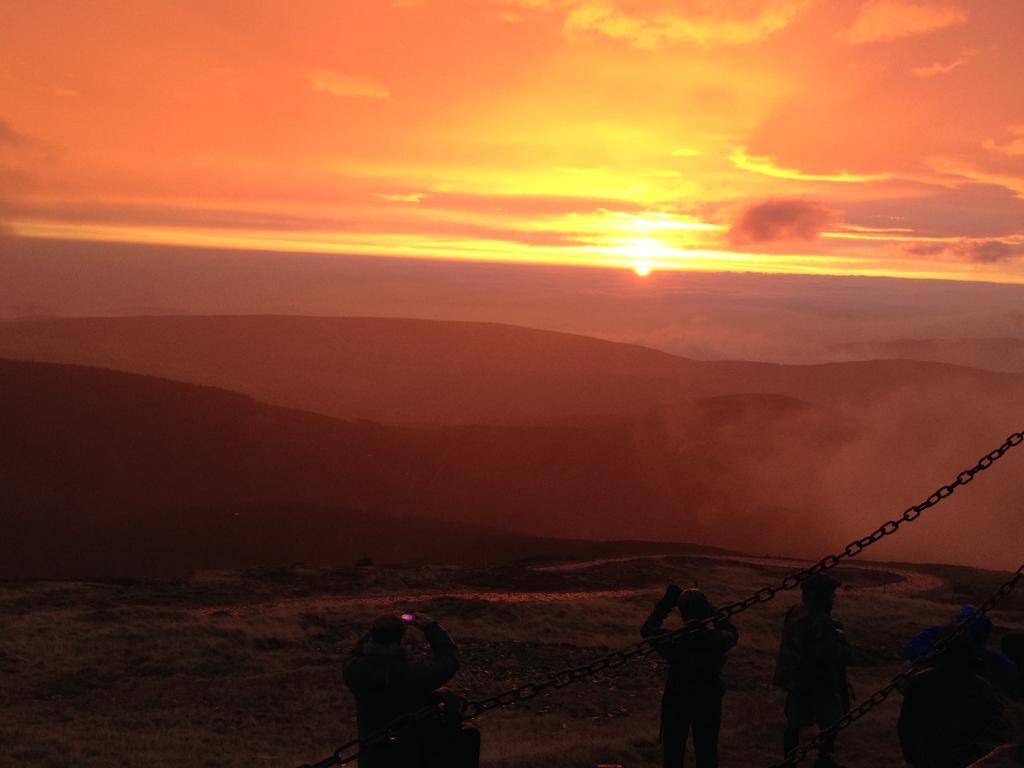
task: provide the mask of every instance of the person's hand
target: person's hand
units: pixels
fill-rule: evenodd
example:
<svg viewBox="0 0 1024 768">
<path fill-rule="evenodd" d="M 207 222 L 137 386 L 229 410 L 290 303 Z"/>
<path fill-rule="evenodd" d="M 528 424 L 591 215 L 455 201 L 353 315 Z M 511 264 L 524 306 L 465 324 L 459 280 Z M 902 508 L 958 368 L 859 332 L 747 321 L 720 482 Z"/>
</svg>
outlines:
<svg viewBox="0 0 1024 768">
<path fill-rule="evenodd" d="M 414 621 L 411 624 L 421 631 L 431 624 L 435 623 L 435 620 L 431 617 L 425 614 L 420 613 L 416 613 Z"/>
</svg>

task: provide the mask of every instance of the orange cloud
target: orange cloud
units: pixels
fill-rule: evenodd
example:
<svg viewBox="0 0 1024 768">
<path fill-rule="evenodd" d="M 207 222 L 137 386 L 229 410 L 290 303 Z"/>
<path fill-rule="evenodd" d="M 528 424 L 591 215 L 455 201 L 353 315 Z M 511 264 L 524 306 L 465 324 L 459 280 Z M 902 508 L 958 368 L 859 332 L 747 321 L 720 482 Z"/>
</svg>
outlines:
<svg viewBox="0 0 1024 768">
<path fill-rule="evenodd" d="M 885 41 L 929 33 L 966 22 L 968 15 L 967 11 L 956 6 L 935 2 L 908 2 L 904 0 L 868 0 L 862 5 L 857 17 L 845 36 L 848 41 L 855 44 Z"/>
<path fill-rule="evenodd" d="M 0 119 L 0 145 L 17 146 L 22 146 L 26 140 L 22 135 L 15 131 L 13 127 L 6 121 Z"/>
<path fill-rule="evenodd" d="M 882 180 L 886 177 L 882 175 L 857 174 L 842 172 L 831 174 L 817 174 L 776 166 L 770 157 L 761 157 L 748 155 L 744 150 L 739 149 L 730 154 L 730 159 L 736 167 L 756 173 L 779 178 L 807 181 L 820 181 L 842 183 L 859 183 Z"/>
<path fill-rule="evenodd" d="M 384 99 L 390 98 L 390 91 L 382 84 L 374 80 L 344 74 L 325 69 L 315 69 L 309 73 L 308 78 L 314 91 L 324 92 L 333 96 L 344 97 Z"/>
<path fill-rule="evenodd" d="M 416 203 L 421 202 L 427 193 L 371 193 L 373 196 L 393 202 Z"/>
<path fill-rule="evenodd" d="M 419 0 L 364 3 L 261 1 L 239 16 L 225 3 L 143 3 L 131 14 L 98 12 L 86 3 L 64 4 L 60 26 L 42 3 L 14 3 L 0 26 L 0 191 L 6 221 L 21 235 L 294 248 L 331 252 L 559 263 L 649 263 L 654 269 L 681 268 L 865 272 L 1024 281 L 1024 262 L 991 245 L 925 257 L 901 250 L 912 239 L 998 241 L 1015 248 L 1024 209 L 1024 131 L 1024 101 L 1006 97 L 1007 73 L 1024 71 L 1024 48 L 1016 44 L 1024 3 L 970 4 L 958 0 L 806 3 L 795 0 Z M 850 45 L 846 35 L 856 16 L 862 40 L 919 34 L 904 46 Z M 963 52 L 983 51 L 948 77 L 940 77 Z M 852 226 L 826 229 L 833 208 Z M 869 22 L 879 8 L 894 10 L 884 22 Z M 922 34 L 944 23 L 957 35 Z"/>
<path fill-rule="evenodd" d="M 964 65 L 978 53 L 972 50 L 966 51 L 957 58 L 946 63 L 938 62 L 932 64 L 928 66 L 921 66 L 913 68 L 912 72 L 915 76 L 922 77 L 931 77 L 948 73 Z"/>
<path fill-rule="evenodd" d="M 556 11 L 564 15 L 563 32 L 571 39 L 599 36 L 622 41 L 637 48 L 656 50 L 676 44 L 693 43 L 706 46 L 739 45 L 756 42 L 789 25 L 798 12 L 809 4 L 808 0 L 762 0 L 728 3 L 711 2 L 707 0 L 687 0 L 683 2 L 668 2 L 659 0 L 507 0 L 512 5 L 531 10 Z"/>
<path fill-rule="evenodd" d="M 991 139 L 986 140 L 982 145 L 988 150 L 1010 156 L 1024 156 L 1024 125 L 1018 125 L 1010 128 L 1009 131 L 1012 137 L 1009 141 L 1002 143 L 997 142 Z"/>
<path fill-rule="evenodd" d="M 818 202 L 798 199 L 784 200 L 770 200 L 757 203 L 745 209 L 736 220 L 729 232 L 729 241 L 735 245 L 801 240 L 808 241 L 816 239 L 823 230 L 836 223 L 839 217 L 836 211 Z"/>
</svg>

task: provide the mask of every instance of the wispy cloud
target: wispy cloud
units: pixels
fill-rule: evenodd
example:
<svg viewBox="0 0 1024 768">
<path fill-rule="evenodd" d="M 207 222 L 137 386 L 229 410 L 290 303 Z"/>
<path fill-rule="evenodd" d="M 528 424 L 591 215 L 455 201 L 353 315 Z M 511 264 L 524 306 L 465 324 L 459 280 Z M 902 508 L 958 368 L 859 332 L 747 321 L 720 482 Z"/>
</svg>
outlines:
<svg viewBox="0 0 1024 768">
<path fill-rule="evenodd" d="M 641 49 L 656 50 L 677 44 L 696 44 L 704 46 L 739 45 L 756 42 L 789 25 L 796 15 L 809 4 L 809 0 L 761 0 L 751 3 L 720 3 L 707 0 L 690 0 L 682 3 L 663 0 L 501 0 L 502 4 L 530 12 L 558 13 L 563 15 L 563 33 L 572 40 L 594 37 L 603 37 L 620 41 Z"/>
<path fill-rule="evenodd" d="M 931 0 L 924 2 L 909 2 L 905 0 L 868 0 L 861 6 L 858 16 L 844 35 L 848 42 L 858 44 L 884 41 L 929 33 L 967 22 L 968 12 L 958 6 Z"/>
<path fill-rule="evenodd" d="M 382 83 L 371 79 L 339 73 L 328 69 L 314 69 L 308 75 L 308 79 L 314 91 L 323 92 L 338 97 L 388 99 L 391 95 L 389 89 Z"/>
<path fill-rule="evenodd" d="M 887 177 L 883 175 L 870 175 L 849 173 L 845 171 L 831 174 L 820 174 L 805 172 L 799 170 L 777 166 L 770 157 L 748 155 L 744 150 L 738 149 L 729 157 L 736 167 L 759 174 L 780 178 L 795 180 L 832 182 L 841 183 L 857 183 L 883 180 Z"/>
<path fill-rule="evenodd" d="M 1011 136 L 1010 140 L 1001 143 L 991 139 L 987 140 L 983 144 L 985 149 L 1002 154 L 1012 156 L 1024 156 L 1024 125 L 1017 125 L 1009 129 Z"/>
<path fill-rule="evenodd" d="M 419 203 L 426 197 L 426 193 L 370 193 L 374 196 L 392 202 Z"/>
<path fill-rule="evenodd" d="M 913 74 L 919 77 L 933 77 L 939 75 L 946 74 L 962 66 L 970 61 L 978 52 L 974 50 L 967 50 L 951 61 L 945 63 L 941 62 L 936 62 L 928 66 L 920 66 L 912 69 Z"/>
</svg>

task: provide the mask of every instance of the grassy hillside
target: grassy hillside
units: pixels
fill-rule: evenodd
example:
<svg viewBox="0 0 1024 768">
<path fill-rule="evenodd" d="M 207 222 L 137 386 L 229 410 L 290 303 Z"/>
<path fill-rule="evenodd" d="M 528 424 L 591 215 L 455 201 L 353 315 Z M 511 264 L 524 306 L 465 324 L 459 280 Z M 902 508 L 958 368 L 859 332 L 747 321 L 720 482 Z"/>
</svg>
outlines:
<svg viewBox="0 0 1024 768">
<path fill-rule="evenodd" d="M 782 566 L 680 556 L 661 559 L 604 562 L 565 571 L 533 571 L 520 566 L 311 570 L 293 568 L 203 575 L 184 582 L 70 582 L 0 583 L 0 676 L 0 765 L 50 767 L 81 765 L 97 768 L 155 764 L 172 768 L 263 765 L 288 768 L 325 756 L 355 733 L 354 703 L 340 680 L 344 656 L 378 613 L 409 609 L 429 612 L 447 626 L 462 649 L 463 665 L 451 688 L 471 698 L 482 697 L 636 642 L 640 625 L 668 582 L 700 583 L 716 603 L 738 598 L 787 573 Z M 660 661 L 649 658 L 481 718 L 484 768 L 590 768 L 603 762 L 639 768 L 659 766 L 658 710 L 664 671 Z M 919 573 L 904 565 L 893 574 L 850 567 L 839 571 L 846 588 L 837 597 L 836 615 L 844 621 L 858 660 L 849 677 L 862 698 L 898 671 L 898 649 L 921 628 L 948 620 L 963 601 L 979 602 L 1004 578 L 1002 574 L 963 568 L 945 572 L 925 593 L 893 590 L 893 579 Z M 784 612 L 796 598 L 788 593 L 737 617 L 740 639 L 727 664 L 721 763 L 755 768 L 776 763 L 781 748 L 782 698 L 769 684 Z M 898 695 L 839 737 L 839 758 L 850 768 L 901 768 L 894 727 L 900 702 Z M 1024 601 L 1015 594 L 994 612 L 996 644 L 1004 631 L 1024 631 Z"/>
<path fill-rule="evenodd" d="M 530 536 L 569 538 L 664 538 L 673 531 L 708 540 L 758 511 L 751 496 L 756 479 L 733 469 L 729 486 L 718 490 L 708 479 L 751 430 L 762 431 L 760 446 L 744 449 L 743 465 L 760 471 L 771 452 L 797 443 L 808 455 L 855 428 L 799 401 L 756 397 L 713 399 L 645 417 L 650 424 L 611 417 L 528 427 L 449 427 L 430 430 L 351 422 L 264 405 L 230 392 L 98 369 L 0 360 L 0 431 L 15 438 L 0 442 L 0 513 L 7 533 L 0 543 L 0 572 L 10 576 L 115 573 L 178 573 L 201 567 L 228 567 L 301 561 L 345 564 L 364 553 L 380 561 L 497 556 L 518 546 L 526 555 L 538 552 L 525 544 Z M 424 516 L 461 525 L 432 524 Z M 735 546 L 741 538 L 717 535 Z"/>
<path fill-rule="evenodd" d="M 0 442 L 0 511 L 6 534 L 0 541 L 0 566 L 7 575 L 179 572 L 195 567 L 303 561 L 349 563 L 376 527 L 394 532 L 400 557 L 378 543 L 369 556 L 404 558 L 421 540 L 434 541 L 428 557 L 456 556 L 447 533 L 423 537 L 424 528 L 400 521 L 425 518 L 514 532 L 520 537 L 691 541 L 733 549 L 806 554 L 841 545 L 931 491 L 1007 434 L 988 427 L 1001 412 L 982 418 L 969 411 L 943 411 L 942 418 L 875 423 L 823 406 L 780 396 L 740 395 L 701 399 L 628 416 L 579 416 L 544 424 L 417 428 L 348 421 L 262 404 L 240 394 L 128 374 L 72 366 L 0 361 L 0 431 L 10 438 Z M 998 535 L 1016 525 L 1012 500 L 1024 481 L 1010 458 L 942 508 L 951 511 L 967 496 L 976 524 L 964 526 L 965 512 L 931 515 L 905 547 L 888 548 L 885 555 L 956 562 L 984 550 L 987 563 L 1009 563 L 1017 556 L 1013 537 Z"/>
</svg>

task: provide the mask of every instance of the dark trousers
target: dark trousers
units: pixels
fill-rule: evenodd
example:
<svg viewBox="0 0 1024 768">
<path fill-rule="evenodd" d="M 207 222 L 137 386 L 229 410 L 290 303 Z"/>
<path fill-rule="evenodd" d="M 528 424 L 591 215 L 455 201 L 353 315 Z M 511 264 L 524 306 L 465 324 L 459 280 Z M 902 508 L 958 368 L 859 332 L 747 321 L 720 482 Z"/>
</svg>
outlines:
<svg viewBox="0 0 1024 768">
<path fill-rule="evenodd" d="M 784 731 L 784 757 L 788 757 L 789 753 L 799 745 L 800 739 L 800 728 L 787 726 Z M 835 750 L 835 735 L 831 735 L 820 747 L 818 761 L 820 763 L 830 759 Z"/>
<path fill-rule="evenodd" d="M 448 734 L 442 743 L 435 744 L 431 753 L 424 761 L 425 768 L 479 768 L 481 739 L 479 731 L 475 728 L 464 727 Z"/>
<path fill-rule="evenodd" d="M 685 747 L 691 729 L 693 734 L 696 768 L 718 768 L 718 743 L 722 712 L 722 695 L 716 691 L 709 694 L 697 695 L 681 700 L 662 700 L 662 737 L 665 768 L 681 768 L 684 763 Z"/>
<path fill-rule="evenodd" d="M 849 703 L 845 692 L 834 692 L 828 691 L 820 692 L 792 691 L 788 693 L 785 706 L 786 724 L 783 741 L 784 757 L 788 757 L 789 753 L 799 744 L 801 727 L 817 724 L 821 729 L 830 726 L 847 711 Z M 819 764 L 827 764 L 835 750 L 835 735 L 833 734 L 821 744 L 818 758 Z"/>
</svg>

